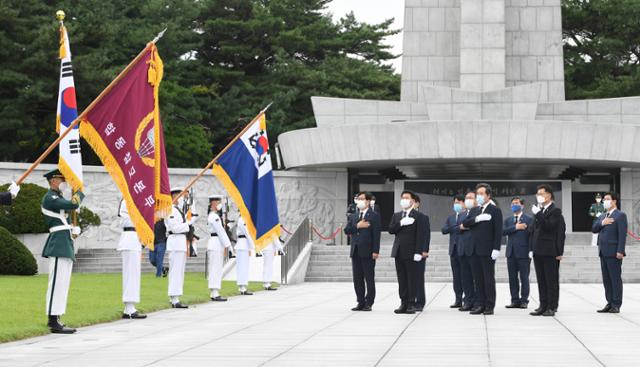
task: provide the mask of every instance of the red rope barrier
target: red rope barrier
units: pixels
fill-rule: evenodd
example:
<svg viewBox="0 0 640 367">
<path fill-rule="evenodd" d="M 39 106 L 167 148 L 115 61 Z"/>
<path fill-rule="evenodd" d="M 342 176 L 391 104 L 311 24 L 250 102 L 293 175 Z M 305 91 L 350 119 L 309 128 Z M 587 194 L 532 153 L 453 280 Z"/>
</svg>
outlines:
<svg viewBox="0 0 640 367">
<path fill-rule="evenodd" d="M 629 230 L 628 229 L 627 233 L 629 236 L 636 240 L 640 241 L 640 236 L 637 235 L 633 233 Z"/>
<path fill-rule="evenodd" d="M 286 234 L 290 235 L 294 234 L 288 230 L 283 226 L 281 224 L 281 228 Z"/>
<path fill-rule="evenodd" d="M 318 230 L 315 226 L 312 226 L 313 231 L 323 240 L 331 240 L 335 239 L 338 234 L 340 233 L 341 229 L 339 226 L 329 237 L 327 237 L 323 236 Z"/>
</svg>

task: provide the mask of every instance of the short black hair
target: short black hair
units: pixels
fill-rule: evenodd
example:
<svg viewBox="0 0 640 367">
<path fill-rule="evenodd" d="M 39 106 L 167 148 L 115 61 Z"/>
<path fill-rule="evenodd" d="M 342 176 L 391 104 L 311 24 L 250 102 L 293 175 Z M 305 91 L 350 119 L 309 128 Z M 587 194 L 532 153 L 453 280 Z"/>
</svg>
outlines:
<svg viewBox="0 0 640 367">
<path fill-rule="evenodd" d="M 465 196 L 461 194 L 456 194 L 458 195 L 455 195 L 453 199 L 455 200 L 453 201 L 459 201 L 464 202 L 465 200 Z"/>
<path fill-rule="evenodd" d="M 548 184 L 542 184 L 538 186 L 536 190 L 537 191 L 541 189 L 542 189 L 546 192 L 550 194 L 551 194 L 551 198 L 554 199 L 554 194 L 552 189 L 550 185 Z"/>
<path fill-rule="evenodd" d="M 515 200 L 519 200 L 521 205 L 524 205 L 525 203 L 525 199 L 519 196 L 515 196 L 511 198 L 511 202 L 513 202 Z"/>
<path fill-rule="evenodd" d="M 413 200 L 416 200 L 417 195 L 412 191 L 408 190 L 404 190 L 403 192 L 402 190 L 401 196 L 405 194 L 409 194 Z"/>
<path fill-rule="evenodd" d="M 465 194 L 465 198 L 466 196 L 466 195 L 470 194 L 470 193 L 474 195 L 474 197 L 476 196 L 476 192 L 472 190 L 467 191 Z"/>
<path fill-rule="evenodd" d="M 608 192 L 603 195 L 604 196 L 605 196 L 609 195 L 613 201 L 614 199 L 618 205 L 619 201 L 619 195 L 615 192 Z"/>
<path fill-rule="evenodd" d="M 371 195 L 371 200 L 376 200 L 376 199 L 375 195 Z"/>
<path fill-rule="evenodd" d="M 484 188 L 486 192 L 489 196 L 492 196 L 492 191 L 491 186 L 487 183 L 480 183 L 476 185 L 476 191 L 481 188 Z"/>
<path fill-rule="evenodd" d="M 365 195 L 365 200 L 372 200 L 372 194 L 370 192 L 360 191 L 356 196 L 358 197 L 362 195 Z"/>
<path fill-rule="evenodd" d="M 416 194 L 415 195 L 415 199 L 414 197 L 415 202 L 420 203 L 421 203 L 420 198 L 420 196 Z"/>
</svg>

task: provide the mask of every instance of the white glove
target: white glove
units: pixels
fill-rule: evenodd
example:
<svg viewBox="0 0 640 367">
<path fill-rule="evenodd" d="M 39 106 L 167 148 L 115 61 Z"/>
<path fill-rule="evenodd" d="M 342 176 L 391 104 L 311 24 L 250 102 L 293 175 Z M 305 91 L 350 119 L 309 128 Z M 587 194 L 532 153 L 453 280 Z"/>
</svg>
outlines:
<svg viewBox="0 0 640 367">
<path fill-rule="evenodd" d="M 492 250 L 491 257 L 493 261 L 494 259 L 494 261 L 499 257 L 500 253 L 500 251 L 498 250 Z"/>
<path fill-rule="evenodd" d="M 404 217 L 406 218 L 402 218 L 400 222 L 401 226 L 405 226 L 412 225 L 415 221 L 415 219 L 411 217 Z"/>
<path fill-rule="evenodd" d="M 76 236 L 81 234 L 81 227 L 77 226 L 73 226 L 75 227 L 72 227 L 72 231 L 71 231 L 73 235 L 77 235 Z"/>
<path fill-rule="evenodd" d="M 530 259 L 533 259 L 533 251 L 529 251 L 529 254 L 528 255 Z"/>
<path fill-rule="evenodd" d="M 414 254 L 413 260 L 416 262 L 418 262 L 422 260 L 422 255 L 420 254 Z"/>
<path fill-rule="evenodd" d="M 531 209 L 531 210 L 535 216 L 536 215 L 542 210 L 536 205 L 533 205 Z"/>
<path fill-rule="evenodd" d="M 599 218 L 603 213 L 597 213 L 596 216 L 597 217 Z"/>
<path fill-rule="evenodd" d="M 12 182 L 8 189 L 14 199 L 16 197 L 20 190 L 20 186 L 19 186 L 14 182 Z"/>
<path fill-rule="evenodd" d="M 481 214 L 475 217 L 475 223 L 486 221 L 490 221 L 492 217 L 490 214 Z"/>
</svg>

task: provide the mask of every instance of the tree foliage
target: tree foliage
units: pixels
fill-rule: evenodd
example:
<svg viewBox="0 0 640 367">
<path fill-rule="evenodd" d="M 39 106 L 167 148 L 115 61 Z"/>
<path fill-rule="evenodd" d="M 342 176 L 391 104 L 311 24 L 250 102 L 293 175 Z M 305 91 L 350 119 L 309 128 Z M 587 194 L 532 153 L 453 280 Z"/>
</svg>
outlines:
<svg viewBox="0 0 640 367">
<path fill-rule="evenodd" d="M 602 98 L 640 95 L 640 0 L 564 0 L 562 9 L 563 13 L 563 21 L 566 91 L 567 99 Z"/>
<path fill-rule="evenodd" d="M 272 144 L 282 131 L 313 126 L 313 115 L 309 97 L 314 95 L 357 98 L 398 99 L 400 83 L 399 76 L 383 62 L 395 58 L 384 43 L 384 37 L 398 32 L 390 29 L 391 20 L 378 24 L 360 23 L 351 13 L 335 23 L 325 9 L 330 0 L 85 0 L 49 1 L 33 0 L 0 0 L 0 11 L 6 16 L 0 27 L 0 159 L 11 161 L 32 161 L 55 139 L 55 110 L 58 88 L 58 23 L 54 17 L 56 10 L 63 9 L 67 15 L 65 22 L 69 32 L 79 110 L 86 107 L 100 92 L 159 31 L 166 27 L 167 31 L 158 44 L 165 66 L 165 75 L 161 89 L 161 112 L 164 125 L 169 166 L 190 167 L 203 165 L 252 117 L 269 102 L 275 102 L 269 114 L 269 133 Z M 85 164 L 100 164 L 85 144 L 83 155 Z M 56 154 L 52 154 L 47 161 L 56 162 Z"/>
</svg>

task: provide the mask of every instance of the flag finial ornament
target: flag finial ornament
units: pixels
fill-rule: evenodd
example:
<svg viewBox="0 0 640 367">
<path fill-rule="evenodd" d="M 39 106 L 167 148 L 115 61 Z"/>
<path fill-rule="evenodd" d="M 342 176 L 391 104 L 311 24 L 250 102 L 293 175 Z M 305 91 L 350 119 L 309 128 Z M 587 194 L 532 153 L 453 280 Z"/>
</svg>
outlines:
<svg viewBox="0 0 640 367">
<path fill-rule="evenodd" d="M 65 12 L 61 10 L 58 10 L 56 13 L 56 17 L 59 21 L 63 21 L 65 18 Z"/>
</svg>

